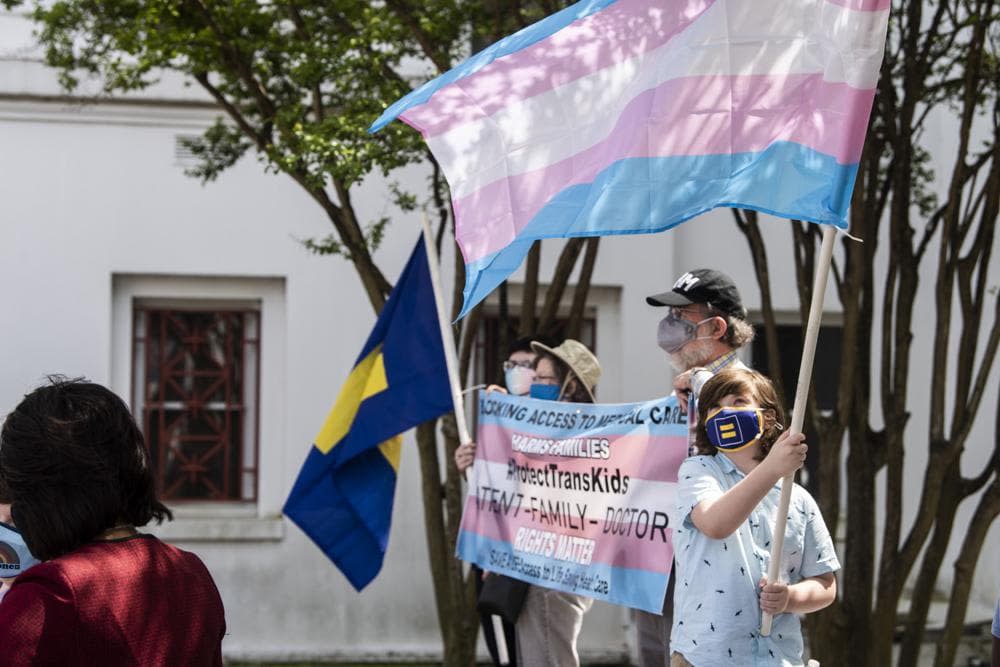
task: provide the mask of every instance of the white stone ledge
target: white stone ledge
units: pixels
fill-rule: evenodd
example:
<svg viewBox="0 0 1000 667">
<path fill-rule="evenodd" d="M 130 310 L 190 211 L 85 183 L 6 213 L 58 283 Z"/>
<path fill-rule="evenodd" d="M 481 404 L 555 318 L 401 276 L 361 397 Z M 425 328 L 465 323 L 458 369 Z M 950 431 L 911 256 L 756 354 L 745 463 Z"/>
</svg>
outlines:
<svg viewBox="0 0 1000 667">
<path fill-rule="evenodd" d="M 207 518 L 191 518 L 181 517 L 160 526 L 150 526 L 149 531 L 168 542 L 228 542 L 251 541 L 281 541 L 285 534 L 285 523 L 282 517 L 252 518 L 231 518 L 227 517 Z"/>
</svg>

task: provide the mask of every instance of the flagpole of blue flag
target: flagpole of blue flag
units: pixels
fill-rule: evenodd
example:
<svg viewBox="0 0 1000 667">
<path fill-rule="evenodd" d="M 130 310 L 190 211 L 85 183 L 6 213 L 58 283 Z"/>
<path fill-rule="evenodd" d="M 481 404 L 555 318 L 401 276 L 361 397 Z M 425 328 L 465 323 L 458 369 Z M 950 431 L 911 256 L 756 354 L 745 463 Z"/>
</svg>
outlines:
<svg viewBox="0 0 1000 667">
<path fill-rule="evenodd" d="M 422 211 L 422 225 L 428 262 L 437 314 L 442 340 L 454 408 L 456 425 L 460 444 L 468 443 L 472 440 L 469 433 L 462 396 L 461 382 L 458 376 L 458 365 L 453 330 L 445 315 L 441 284 L 439 262 L 436 245 L 427 213 Z"/>
<path fill-rule="evenodd" d="M 811 306 L 803 344 L 803 348 L 790 428 L 791 432 L 801 432 L 803 426 L 806 406 L 812 374 L 816 347 L 823 309 L 825 294 L 836 234 L 836 229 L 831 226 L 825 226 L 820 254 L 815 273 Z M 782 479 L 781 496 L 773 533 L 769 567 L 767 577 L 769 583 L 778 581 L 781 569 L 781 557 L 787 519 L 794 479 L 794 473 Z M 762 617 L 760 634 L 765 637 L 770 634 L 773 616 L 765 611 Z"/>
<path fill-rule="evenodd" d="M 429 268 L 447 367 L 451 387 L 457 431 L 461 445 L 471 441 L 465 413 L 459 376 L 456 350 L 452 328 L 444 314 L 444 305 L 441 284 L 439 263 L 435 241 L 427 214 L 423 211 L 421 219 Z M 497 647 L 499 665 L 510 665 L 503 626 L 499 616 L 492 615 L 491 620 L 495 636 L 498 638 Z"/>
</svg>

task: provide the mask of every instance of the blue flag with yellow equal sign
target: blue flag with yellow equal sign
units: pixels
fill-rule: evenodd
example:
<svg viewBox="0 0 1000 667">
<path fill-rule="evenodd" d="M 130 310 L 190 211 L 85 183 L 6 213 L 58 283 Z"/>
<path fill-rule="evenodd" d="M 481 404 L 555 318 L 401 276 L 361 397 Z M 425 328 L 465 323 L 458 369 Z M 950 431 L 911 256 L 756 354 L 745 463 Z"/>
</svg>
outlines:
<svg viewBox="0 0 1000 667">
<path fill-rule="evenodd" d="M 452 399 L 424 241 L 421 236 L 302 467 L 283 510 L 339 568 L 358 591 L 368 584 L 380 571 L 388 539 L 403 431 L 453 410 Z"/>
</svg>

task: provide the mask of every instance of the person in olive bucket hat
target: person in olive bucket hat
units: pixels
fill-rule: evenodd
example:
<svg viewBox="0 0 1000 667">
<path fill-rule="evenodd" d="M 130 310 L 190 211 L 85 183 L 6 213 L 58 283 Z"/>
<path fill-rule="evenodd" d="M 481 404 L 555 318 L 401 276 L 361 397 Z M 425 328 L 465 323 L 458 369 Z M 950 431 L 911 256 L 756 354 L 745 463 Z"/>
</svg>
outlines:
<svg viewBox="0 0 1000 667">
<path fill-rule="evenodd" d="M 522 607 L 515 623 L 515 632 L 517 648 L 517 665 L 525 667 L 575 667 L 579 665 L 577 642 L 585 614 L 593 604 L 592 598 L 538 586 L 533 584 L 528 586 Z M 594 403 L 594 388 L 601 375 L 601 366 L 592 352 L 579 341 L 568 339 L 554 348 L 533 340 L 531 347 L 538 355 L 534 363 L 535 377 L 530 393 L 533 398 L 570 402 Z"/>
<path fill-rule="evenodd" d="M 596 357 L 584 344 L 572 339 L 568 339 L 556 347 L 550 347 L 538 341 L 532 341 L 531 348 L 538 356 L 535 361 L 536 376 L 535 385 L 540 384 L 538 370 L 539 360 L 548 356 L 553 361 L 552 368 L 559 383 L 558 385 L 559 391 L 552 400 L 566 400 L 572 402 L 596 402 L 593 390 L 601 375 L 601 367 Z M 539 390 L 535 389 L 535 397 L 542 397 L 537 395 Z M 547 378 L 543 374 L 542 379 Z"/>
</svg>

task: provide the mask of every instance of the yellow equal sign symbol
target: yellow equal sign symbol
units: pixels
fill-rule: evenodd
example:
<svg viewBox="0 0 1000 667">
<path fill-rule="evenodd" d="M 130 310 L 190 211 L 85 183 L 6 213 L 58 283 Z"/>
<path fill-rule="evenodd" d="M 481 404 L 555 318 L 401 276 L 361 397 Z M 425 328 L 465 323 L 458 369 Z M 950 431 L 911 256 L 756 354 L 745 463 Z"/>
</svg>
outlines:
<svg viewBox="0 0 1000 667">
<path fill-rule="evenodd" d="M 735 425 L 731 423 L 719 425 L 720 434 L 723 439 L 728 439 L 736 437 L 735 429 Z"/>
</svg>

